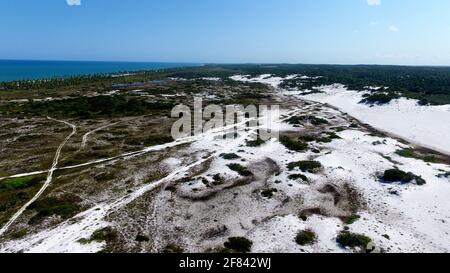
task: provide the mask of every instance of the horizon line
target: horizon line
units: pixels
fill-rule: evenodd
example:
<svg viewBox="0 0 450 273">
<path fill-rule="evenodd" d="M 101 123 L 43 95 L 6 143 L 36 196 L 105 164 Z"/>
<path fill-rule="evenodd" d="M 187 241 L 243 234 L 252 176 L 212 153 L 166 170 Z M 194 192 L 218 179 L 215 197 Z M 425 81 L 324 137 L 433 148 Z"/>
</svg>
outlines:
<svg viewBox="0 0 450 273">
<path fill-rule="evenodd" d="M 24 61 L 33 62 L 82 62 L 89 63 L 87 62 L 104 63 L 153 63 L 176 64 L 185 64 L 208 65 L 313 65 L 336 66 L 390 66 L 413 67 L 450 67 L 450 64 L 441 65 L 421 64 L 399 64 L 385 63 L 387 64 L 379 63 L 335 63 L 331 62 L 327 63 L 291 62 L 203 62 L 171 61 L 152 61 L 110 60 L 90 60 L 82 59 L 84 60 L 66 59 L 6 59 L 0 58 L 0 62 L 3 61 Z"/>
</svg>

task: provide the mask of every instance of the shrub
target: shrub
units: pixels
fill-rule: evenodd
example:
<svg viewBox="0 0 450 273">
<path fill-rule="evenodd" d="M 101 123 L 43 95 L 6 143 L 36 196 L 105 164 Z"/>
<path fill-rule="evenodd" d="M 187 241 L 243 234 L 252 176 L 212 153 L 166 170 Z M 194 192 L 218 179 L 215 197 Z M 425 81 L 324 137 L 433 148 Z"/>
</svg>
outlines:
<svg viewBox="0 0 450 273">
<path fill-rule="evenodd" d="M 246 253 L 251 251 L 251 248 L 253 244 L 253 242 L 252 242 L 246 238 L 242 237 L 230 237 L 227 242 L 224 243 L 225 248 L 238 252 L 242 253 Z"/>
<path fill-rule="evenodd" d="M 55 215 L 57 215 L 64 219 L 67 219 L 73 216 L 81 210 L 81 206 L 79 206 L 76 202 L 80 201 L 78 199 L 66 196 L 65 198 L 58 199 L 51 197 L 36 201 L 27 208 L 32 209 L 37 211 L 37 214 L 30 219 L 30 224 L 40 223 L 44 218 Z"/>
<path fill-rule="evenodd" d="M 305 151 L 307 148 L 308 150 L 308 144 L 298 141 L 293 140 L 290 138 L 286 136 L 282 136 L 281 138 L 280 136 L 280 142 L 288 149 L 293 151 L 300 152 Z"/>
<path fill-rule="evenodd" d="M 114 230 L 110 227 L 105 227 L 107 228 L 100 229 L 94 232 L 90 238 L 90 242 L 95 241 L 97 242 L 110 241 L 114 240 L 117 236 L 117 234 L 115 230 Z"/>
<path fill-rule="evenodd" d="M 288 178 L 292 180 L 298 180 L 300 179 L 304 181 L 304 182 L 308 182 L 308 178 L 305 175 L 301 174 L 291 174 L 293 175 L 289 175 Z"/>
<path fill-rule="evenodd" d="M 296 243 L 302 246 L 314 244 L 316 242 L 317 238 L 316 234 L 311 230 L 310 229 L 299 231 L 295 239 Z"/>
<path fill-rule="evenodd" d="M 312 142 L 316 141 L 316 137 L 315 136 L 307 135 L 302 135 L 304 136 L 300 136 L 299 139 L 305 142 Z"/>
<path fill-rule="evenodd" d="M 414 181 L 417 185 L 422 185 L 426 184 L 426 181 L 422 178 L 410 172 L 406 172 L 396 169 L 391 169 L 385 171 L 383 176 L 379 178 L 384 182 L 389 183 L 399 182 L 403 184 L 405 184 L 410 183 Z"/>
<path fill-rule="evenodd" d="M 300 161 L 296 162 L 292 162 L 288 164 L 288 169 L 291 171 L 295 169 L 295 168 L 299 168 L 300 170 L 304 172 L 317 173 L 320 169 L 322 166 L 323 165 L 319 162 L 315 161 Z"/>
<path fill-rule="evenodd" d="M 288 119 L 287 122 L 288 123 L 292 125 L 301 125 L 307 122 L 311 123 L 313 125 L 319 125 L 328 124 L 328 121 L 322 118 L 320 118 L 312 116 L 295 116 Z"/>
<path fill-rule="evenodd" d="M 28 234 L 28 231 L 26 229 L 22 229 L 18 231 L 11 234 L 11 238 L 14 240 L 16 240 L 20 239 L 24 237 Z"/>
<path fill-rule="evenodd" d="M 348 231 L 342 231 L 337 237 L 336 241 L 343 247 L 352 247 L 350 248 L 358 247 L 365 248 L 372 241 L 369 237 L 365 236 L 365 235 L 352 233 Z"/>
<path fill-rule="evenodd" d="M 228 165 L 227 165 L 230 169 L 236 172 L 242 176 L 251 176 L 253 175 L 251 171 L 250 171 L 245 167 L 239 164 L 230 164 Z"/>
<path fill-rule="evenodd" d="M 267 189 L 262 191 L 261 194 L 263 197 L 268 198 L 269 198 L 269 199 L 273 197 L 274 193 L 278 192 L 278 190 L 274 188 L 270 188 L 272 189 Z"/>
<path fill-rule="evenodd" d="M 258 137 L 258 139 L 249 141 L 249 140 L 246 141 L 246 145 L 249 147 L 258 147 L 266 143 L 265 142 L 265 141 Z"/>
<path fill-rule="evenodd" d="M 350 217 L 345 217 L 343 220 L 344 223 L 348 225 L 351 225 L 357 221 L 361 218 L 359 215 L 353 214 L 355 215 L 348 216 Z"/>
<path fill-rule="evenodd" d="M 238 159 L 241 157 L 234 153 L 223 153 L 219 156 L 226 160 L 233 160 Z"/>
<path fill-rule="evenodd" d="M 390 102 L 394 99 L 398 99 L 400 96 L 396 94 L 392 93 L 377 93 L 366 96 L 362 101 L 359 102 L 363 104 L 376 105 L 381 105 L 386 104 Z"/>
</svg>

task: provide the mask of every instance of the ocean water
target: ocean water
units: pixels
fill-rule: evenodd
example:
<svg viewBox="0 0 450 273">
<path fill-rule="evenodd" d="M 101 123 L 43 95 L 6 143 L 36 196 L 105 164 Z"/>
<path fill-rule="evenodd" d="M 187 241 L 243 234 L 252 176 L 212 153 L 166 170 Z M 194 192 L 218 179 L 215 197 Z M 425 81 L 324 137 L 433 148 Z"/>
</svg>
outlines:
<svg viewBox="0 0 450 273">
<path fill-rule="evenodd" d="M 0 60 L 0 81 L 5 81 L 33 79 L 43 79 L 55 77 L 73 76 L 80 75 L 87 75 L 101 73 L 113 73 L 129 71 L 150 70 L 191 66 L 195 66 L 199 64 L 179 63 L 145 62 L 106 62 L 84 61 L 38 61 L 16 60 Z"/>
</svg>

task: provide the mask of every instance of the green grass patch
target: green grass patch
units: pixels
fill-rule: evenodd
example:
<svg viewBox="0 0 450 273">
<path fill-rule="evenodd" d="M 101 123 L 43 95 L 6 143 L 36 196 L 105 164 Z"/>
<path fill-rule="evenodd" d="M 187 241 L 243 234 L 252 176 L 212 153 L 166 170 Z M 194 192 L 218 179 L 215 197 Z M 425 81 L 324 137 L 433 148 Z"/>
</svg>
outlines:
<svg viewBox="0 0 450 273">
<path fill-rule="evenodd" d="M 395 153 L 400 156 L 408 158 L 412 158 L 417 159 L 424 161 L 428 163 L 443 163 L 434 155 L 422 155 L 418 153 L 413 149 L 409 148 L 404 148 L 406 149 L 397 150 Z"/>
<path fill-rule="evenodd" d="M 45 178 L 44 176 L 25 176 L 27 177 L 8 178 L 4 180 L 0 181 L 0 192 L 21 189 L 26 189 L 26 188 L 34 186 L 42 182 Z"/>
</svg>

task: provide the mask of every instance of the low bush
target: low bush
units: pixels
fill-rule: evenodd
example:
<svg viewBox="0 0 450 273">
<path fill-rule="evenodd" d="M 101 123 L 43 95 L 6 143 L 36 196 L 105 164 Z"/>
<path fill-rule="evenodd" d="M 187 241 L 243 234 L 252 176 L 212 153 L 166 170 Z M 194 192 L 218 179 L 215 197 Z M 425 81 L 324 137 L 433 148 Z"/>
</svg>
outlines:
<svg viewBox="0 0 450 273">
<path fill-rule="evenodd" d="M 263 145 L 264 143 L 265 145 L 265 141 L 258 137 L 256 140 L 248 140 L 246 141 L 246 145 L 249 147 L 259 147 Z"/>
<path fill-rule="evenodd" d="M 365 97 L 362 101 L 360 101 L 361 104 L 378 105 L 383 105 L 388 103 L 395 99 L 398 99 L 400 96 L 394 93 L 375 93 Z"/>
<path fill-rule="evenodd" d="M 298 141 L 296 141 L 286 136 L 282 136 L 279 140 L 286 148 L 293 151 L 300 152 L 304 151 L 308 149 L 308 144 Z"/>
<path fill-rule="evenodd" d="M 246 238 L 242 237 L 230 237 L 227 242 L 224 243 L 224 247 L 233 251 L 241 253 L 246 253 L 251 251 L 251 248 L 253 244 L 253 242 L 252 242 Z"/>
<path fill-rule="evenodd" d="M 410 172 L 405 172 L 398 169 L 389 169 L 391 170 L 386 170 L 383 175 L 380 178 L 383 182 L 388 183 L 401 182 L 399 183 L 405 184 L 414 182 L 418 185 L 422 185 L 426 184 L 426 181 L 421 177 L 414 174 Z"/>
<path fill-rule="evenodd" d="M 37 214 L 30 219 L 29 223 L 32 224 L 40 223 L 44 219 L 53 215 L 57 215 L 64 219 L 68 219 L 76 214 L 81 210 L 81 206 L 76 203 L 80 201 L 76 198 L 68 196 L 59 199 L 50 197 L 39 200 L 30 205 L 27 209 L 37 211 Z"/>
<path fill-rule="evenodd" d="M 242 176 L 251 176 L 253 175 L 252 172 L 245 167 L 239 164 L 231 164 L 227 165 L 230 169 L 236 172 Z"/>
<path fill-rule="evenodd" d="M 261 192 L 261 195 L 266 198 L 270 198 L 269 199 L 273 197 L 274 193 L 278 192 L 278 190 L 274 188 L 270 188 L 272 189 L 266 189 Z"/>
<path fill-rule="evenodd" d="M 345 217 L 343 218 L 343 222 L 347 225 L 351 225 L 357 221 L 361 218 L 359 215 L 353 214 L 355 215 L 348 216 L 350 217 Z"/>
<path fill-rule="evenodd" d="M 292 162 L 288 164 L 288 169 L 291 171 L 297 168 L 304 172 L 316 173 L 319 172 L 322 166 L 322 165 L 320 162 L 316 161 L 299 161 L 297 162 Z"/>
<path fill-rule="evenodd" d="M 307 177 L 305 175 L 301 174 L 292 174 L 288 176 L 289 179 L 294 180 L 301 180 L 305 182 L 308 182 L 309 181 Z"/>
<path fill-rule="evenodd" d="M 296 243 L 302 246 L 314 244 L 316 242 L 317 238 L 316 234 L 312 231 L 312 230 L 309 229 L 305 230 L 298 232 L 295 239 Z"/>
<path fill-rule="evenodd" d="M 317 126 L 320 125 L 328 124 L 328 121 L 322 118 L 320 118 L 309 115 L 310 116 L 295 116 L 288 119 L 287 122 L 288 123 L 292 125 L 302 125 L 309 122 L 310 123 Z"/>
<path fill-rule="evenodd" d="M 366 248 L 367 246 L 372 240 L 368 237 L 364 235 L 360 234 L 352 233 L 348 231 L 343 231 L 337 236 L 337 240 L 336 238 L 337 243 L 343 247 L 348 247 L 353 248 L 357 247 Z"/>
<path fill-rule="evenodd" d="M 234 153 L 223 153 L 219 156 L 226 160 L 233 160 L 238 159 L 241 157 Z"/>
</svg>

